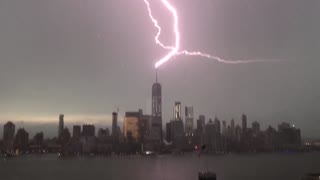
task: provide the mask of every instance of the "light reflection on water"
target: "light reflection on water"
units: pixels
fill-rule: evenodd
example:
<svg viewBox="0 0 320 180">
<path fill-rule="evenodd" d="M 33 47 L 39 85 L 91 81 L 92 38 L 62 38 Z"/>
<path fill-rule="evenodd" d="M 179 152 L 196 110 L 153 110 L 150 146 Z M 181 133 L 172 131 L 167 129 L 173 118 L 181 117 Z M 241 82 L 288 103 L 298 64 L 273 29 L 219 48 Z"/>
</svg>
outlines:
<svg viewBox="0 0 320 180">
<path fill-rule="evenodd" d="M 84 157 L 60 159 L 55 155 L 47 155 L 37 156 L 31 155 L 0 161 L 0 179 L 12 180 L 21 179 L 40 180 L 44 179 L 55 180 L 59 179 L 64 180 L 74 179 L 81 180 L 109 179 L 116 180 L 134 180 L 138 179 L 149 180 L 197 180 L 197 173 L 201 170 L 208 170 L 213 171 L 217 174 L 218 180 L 284 180 L 300 180 L 304 173 L 311 172 L 320 172 L 320 153 L 300 153 L 296 154 L 272 154 L 238 155 L 210 156 L 201 156 L 200 158 L 194 154 L 179 156 L 166 155 L 154 157 L 96 157 L 88 158 Z"/>
</svg>

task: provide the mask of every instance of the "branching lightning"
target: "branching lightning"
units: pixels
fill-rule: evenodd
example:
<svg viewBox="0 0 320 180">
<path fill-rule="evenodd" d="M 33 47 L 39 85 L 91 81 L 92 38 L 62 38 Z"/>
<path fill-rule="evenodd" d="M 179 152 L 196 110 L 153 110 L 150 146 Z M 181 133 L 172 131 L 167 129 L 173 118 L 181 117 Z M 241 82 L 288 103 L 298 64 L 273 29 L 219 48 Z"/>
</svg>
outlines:
<svg viewBox="0 0 320 180">
<path fill-rule="evenodd" d="M 226 60 L 217 56 L 212 55 L 198 51 L 194 51 L 180 50 L 180 33 L 178 23 L 179 25 L 179 19 L 177 11 L 175 7 L 167 0 L 160 0 L 162 3 L 167 9 L 172 14 L 174 22 L 173 25 L 173 29 L 175 36 L 175 45 L 173 46 L 168 46 L 164 44 L 159 40 L 161 33 L 161 28 L 159 24 L 157 19 L 153 16 L 149 1 L 148 0 L 144 0 L 148 10 L 149 16 L 154 25 L 157 29 L 158 31 L 156 36 L 155 37 L 155 43 L 164 49 L 169 50 L 171 51 L 165 56 L 161 59 L 156 62 L 155 67 L 156 69 L 164 63 L 170 60 L 172 57 L 180 55 L 194 56 L 198 56 L 201 57 L 215 60 L 222 63 L 233 64 L 249 63 L 258 62 L 263 62 L 278 61 L 276 60 Z"/>
</svg>

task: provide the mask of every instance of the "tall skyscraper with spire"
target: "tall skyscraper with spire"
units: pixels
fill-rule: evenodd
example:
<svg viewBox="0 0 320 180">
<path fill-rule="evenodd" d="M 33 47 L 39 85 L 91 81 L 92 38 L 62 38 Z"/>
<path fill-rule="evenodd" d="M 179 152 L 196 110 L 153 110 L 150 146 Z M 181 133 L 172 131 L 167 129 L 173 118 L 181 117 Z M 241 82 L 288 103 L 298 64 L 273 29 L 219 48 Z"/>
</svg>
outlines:
<svg viewBox="0 0 320 180">
<path fill-rule="evenodd" d="M 161 85 L 158 81 L 157 71 L 156 73 L 156 82 L 153 84 L 152 89 L 152 125 L 151 123 L 152 129 L 152 133 L 151 134 L 153 139 L 158 141 L 161 142 L 162 142 L 162 100 Z"/>
</svg>

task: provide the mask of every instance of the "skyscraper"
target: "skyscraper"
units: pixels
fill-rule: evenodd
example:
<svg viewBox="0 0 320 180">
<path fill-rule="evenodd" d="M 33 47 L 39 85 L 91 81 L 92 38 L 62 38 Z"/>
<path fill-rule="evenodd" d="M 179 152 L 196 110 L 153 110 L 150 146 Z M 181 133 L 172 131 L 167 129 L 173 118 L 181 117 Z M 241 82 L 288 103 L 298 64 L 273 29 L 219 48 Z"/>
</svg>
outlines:
<svg viewBox="0 0 320 180">
<path fill-rule="evenodd" d="M 118 116 L 117 112 L 113 112 L 112 115 L 112 130 L 111 134 L 113 138 L 118 136 L 119 132 L 118 131 L 117 116 Z"/>
<path fill-rule="evenodd" d="M 226 135 L 227 131 L 226 121 L 224 119 L 222 122 L 222 134 L 225 135 Z"/>
<path fill-rule="evenodd" d="M 152 89 L 152 114 L 151 133 L 151 139 L 156 140 L 154 141 L 162 142 L 162 100 L 161 85 L 162 84 L 158 83 L 157 73 L 156 76 L 156 82 L 153 84 Z"/>
<path fill-rule="evenodd" d="M 59 138 L 64 128 L 64 116 L 65 115 L 61 114 L 59 116 L 59 123 L 58 132 L 58 136 Z"/>
<path fill-rule="evenodd" d="M 215 134 L 216 150 L 220 151 L 222 146 L 221 130 L 221 125 L 220 121 L 216 116 L 214 120 L 214 125 L 216 130 Z"/>
<path fill-rule="evenodd" d="M 82 127 L 82 136 L 87 137 L 95 137 L 95 126 L 90 124 L 84 124 Z"/>
<path fill-rule="evenodd" d="M 100 139 L 106 139 L 109 135 L 110 137 L 109 129 L 108 128 L 104 129 L 103 128 L 99 128 L 97 137 Z"/>
<path fill-rule="evenodd" d="M 203 115 L 199 115 L 199 119 L 197 121 L 197 130 L 198 134 L 203 134 L 204 133 L 205 123 L 205 116 Z"/>
<path fill-rule="evenodd" d="M 173 113 L 174 111 L 174 120 L 182 120 L 181 113 L 181 102 L 176 101 L 175 104 L 174 109 Z"/>
<path fill-rule="evenodd" d="M 15 131 L 15 125 L 10 121 L 8 122 L 4 125 L 3 132 L 3 139 L 4 147 L 5 151 L 9 152 L 13 150 L 14 135 Z"/>
<path fill-rule="evenodd" d="M 150 115 L 143 115 L 142 111 L 141 110 L 141 114 L 138 125 L 139 132 L 139 136 L 138 140 L 139 142 L 144 144 L 148 138 L 150 134 L 150 124 L 152 120 L 152 116 Z"/>
<path fill-rule="evenodd" d="M 235 130 L 234 139 L 239 142 L 241 139 L 241 128 L 238 124 L 235 128 Z"/>
<path fill-rule="evenodd" d="M 284 123 L 279 124 L 278 127 L 278 137 L 277 137 L 280 142 L 281 146 L 285 148 L 292 147 L 299 147 L 301 144 L 301 133 L 300 129 L 295 128 L 295 126 L 288 123 L 282 122 Z"/>
<path fill-rule="evenodd" d="M 79 125 L 74 125 L 73 128 L 73 138 L 78 139 L 80 138 L 81 134 L 81 126 Z"/>
<path fill-rule="evenodd" d="M 217 133 L 221 134 L 221 125 L 219 119 L 216 117 L 215 116 L 214 123 L 216 130 Z"/>
<path fill-rule="evenodd" d="M 14 140 L 15 148 L 17 149 L 21 152 L 23 152 L 27 151 L 28 147 L 29 135 L 27 131 L 23 128 L 22 128 L 18 129 L 18 130 Z"/>
<path fill-rule="evenodd" d="M 235 122 L 233 118 L 231 120 L 231 128 L 234 129 L 235 127 Z"/>
<path fill-rule="evenodd" d="M 142 114 L 139 110 L 138 112 L 127 112 L 125 113 L 124 124 L 123 131 L 125 139 L 126 138 L 128 138 L 128 136 L 133 136 L 131 137 L 138 141 L 139 133 L 139 125 L 138 127 L 139 120 Z"/>
<path fill-rule="evenodd" d="M 171 139 L 174 144 L 180 144 L 182 142 L 184 135 L 183 121 L 179 120 L 174 120 L 170 122 L 171 124 Z"/>
<path fill-rule="evenodd" d="M 230 135 L 233 139 L 236 133 L 235 132 L 235 122 L 233 118 L 232 117 L 231 121 Z"/>
<path fill-rule="evenodd" d="M 171 122 L 167 122 L 169 123 L 166 123 L 166 141 L 171 142 L 172 141 L 171 130 L 172 132 L 171 127 Z"/>
<path fill-rule="evenodd" d="M 242 114 L 242 132 L 246 132 L 247 130 L 247 116 L 244 114 Z"/>
<path fill-rule="evenodd" d="M 193 125 L 194 121 L 193 123 L 194 119 L 193 108 L 192 106 L 188 107 L 185 107 L 185 131 L 188 136 L 192 135 L 193 133 Z"/>
<path fill-rule="evenodd" d="M 215 124 L 210 118 L 209 121 L 205 126 L 205 143 L 207 146 L 209 150 L 217 151 L 218 150 L 218 146 L 217 135 L 218 134 L 216 125 Z"/>
<path fill-rule="evenodd" d="M 260 131 L 260 126 L 259 122 L 255 121 L 252 123 L 252 129 L 255 134 L 259 133 Z"/>
</svg>

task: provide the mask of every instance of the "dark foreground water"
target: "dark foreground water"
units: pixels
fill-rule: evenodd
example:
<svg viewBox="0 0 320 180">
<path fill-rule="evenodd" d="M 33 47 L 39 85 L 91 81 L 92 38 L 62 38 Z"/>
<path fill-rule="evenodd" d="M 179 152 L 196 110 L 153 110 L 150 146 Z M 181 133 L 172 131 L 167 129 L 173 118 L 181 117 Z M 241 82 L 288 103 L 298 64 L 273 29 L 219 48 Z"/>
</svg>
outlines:
<svg viewBox="0 0 320 180">
<path fill-rule="evenodd" d="M 320 172 L 320 153 L 283 153 L 279 154 L 232 155 L 216 156 L 203 156 L 199 158 L 195 155 L 175 156 L 167 155 L 155 157 L 103 157 L 87 158 L 59 159 L 54 155 L 32 156 L 27 156 L 6 160 L 0 159 L 0 179 L 7 180 L 41 180 L 45 179 L 52 180 L 138 180 L 196 180 L 198 171 L 204 169 L 208 169 L 217 173 L 218 180 L 300 180 L 304 173 L 309 172 Z"/>
</svg>

